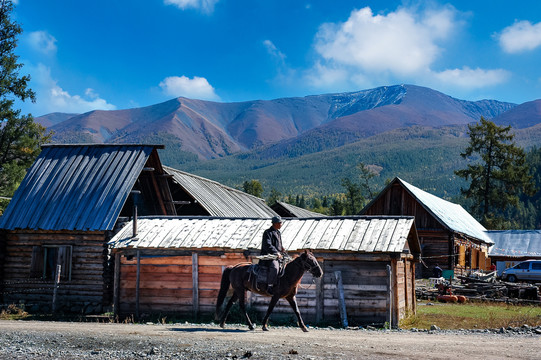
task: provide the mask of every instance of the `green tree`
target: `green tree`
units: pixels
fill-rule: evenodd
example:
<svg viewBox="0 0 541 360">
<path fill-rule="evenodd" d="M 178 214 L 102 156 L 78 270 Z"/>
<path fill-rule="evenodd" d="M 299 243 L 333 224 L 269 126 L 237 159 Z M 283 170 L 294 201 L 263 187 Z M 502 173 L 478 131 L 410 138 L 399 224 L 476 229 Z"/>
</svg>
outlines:
<svg viewBox="0 0 541 360">
<path fill-rule="evenodd" d="M 277 189 L 273 188 L 272 188 L 268 199 L 267 200 L 268 205 L 270 206 L 274 205 L 277 201 L 279 201 L 282 195 Z"/>
<path fill-rule="evenodd" d="M 355 183 L 348 178 L 343 178 L 341 183 L 346 191 L 345 195 L 346 199 L 344 205 L 344 210 L 346 215 L 355 215 L 359 213 L 364 205 L 365 199 L 363 195 L 362 186 L 361 184 Z"/>
<path fill-rule="evenodd" d="M 28 101 L 35 101 L 35 93 L 28 88 L 29 76 L 20 76 L 19 71 L 23 65 L 19 63 L 14 51 L 17 46 L 17 38 L 22 32 L 21 27 L 11 19 L 11 14 L 14 8 L 12 0 L 0 0 L 0 142 L 0 196 L 11 196 L 24 176 L 27 168 L 31 165 L 39 153 L 41 144 L 48 141 L 50 136 L 45 133 L 45 128 L 34 122 L 32 115 L 21 115 L 21 111 L 14 108 L 15 100 Z M 0 206 L 0 211 L 5 206 L 3 202 Z"/>
<path fill-rule="evenodd" d="M 343 204 L 345 214 L 350 215 L 358 215 L 366 203 L 368 197 L 372 199 L 373 195 L 370 184 L 371 179 L 377 175 L 362 162 L 357 165 L 357 169 L 360 171 L 359 178 L 359 182 L 355 182 L 348 178 L 343 178 L 341 181 L 341 185 L 346 189 L 345 200 Z"/>
<path fill-rule="evenodd" d="M 486 227 L 494 229 L 502 228 L 505 224 L 505 220 L 502 215 L 509 206 L 518 206 L 520 193 L 531 195 L 535 192 L 534 184 L 527 164 L 524 150 L 516 145 L 514 141 L 514 135 L 510 132 L 511 126 L 501 127 L 482 117 L 478 123 L 468 125 L 468 131 L 470 138 L 468 147 L 460 156 L 471 160 L 473 164 L 468 164 L 466 169 L 456 170 L 455 174 L 471 182 L 468 189 L 461 188 L 461 193 L 468 199 L 472 200 L 471 210 L 474 214 Z"/>
<path fill-rule="evenodd" d="M 252 180 L 248 181 L 243 182 L 243 191 L 247 193 L 261 198 L 263 192 L 263 188 L 261 184 L 258 180 Z"/>
</svg>

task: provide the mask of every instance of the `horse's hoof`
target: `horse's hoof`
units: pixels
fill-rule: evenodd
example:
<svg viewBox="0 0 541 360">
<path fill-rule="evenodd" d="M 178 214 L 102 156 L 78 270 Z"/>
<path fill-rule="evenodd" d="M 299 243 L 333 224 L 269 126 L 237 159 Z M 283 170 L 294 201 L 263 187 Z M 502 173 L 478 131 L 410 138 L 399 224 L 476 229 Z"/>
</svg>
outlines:
<svg viewBox="0 0 541 360">
<path fill-rule="evenodd" d="M 309 332 L 309 330 L 305 327 L 303 327 L 301 328 L 303 332 Z"/>
<path fill-rule="evenodd" d="M 220 325 L 218 325 L 222 328 L 225 328 L 225 324 L 224 323 L 220 323 Z"/>
<path fill-rule="evenodd" d="M 267 327 L 262 327 L 262 330 L 265 331 L 269 331 Z"/>
</svg>

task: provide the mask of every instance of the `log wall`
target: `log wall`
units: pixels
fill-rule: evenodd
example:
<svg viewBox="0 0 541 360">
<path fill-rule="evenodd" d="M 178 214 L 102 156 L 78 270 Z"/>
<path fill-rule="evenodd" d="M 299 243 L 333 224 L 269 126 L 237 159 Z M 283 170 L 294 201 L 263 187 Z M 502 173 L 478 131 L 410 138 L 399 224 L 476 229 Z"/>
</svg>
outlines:
<svg viewBox="0 0 541 360">
<path fill-rule="evenodd" d="M 36 312 L 47 312 L 51 311 L 54 283 L 52 279 L 43 280 L 38 272 L 32 274 L 33 254 L 35 259 L 36 250 L 44 246 L 71 246 L 71 275 L 70 279 L 62 279 L 58 288 L 56 309 L 62 312 L 87 313 L 95 313 L 102 312 L 107 298 L 108 285 L 104 280 L 105 270 L 107 266 L 107 252 L 105 236 L 103 232 L 86 233 L 76 232 L 67 233 L 51 232 L 5 232 L 4 237 L 5 244 L 4 253 L 4 260 L 1 266 L 4 274 L 3 283 L 3 304 L 24 303 L 28 311 Z"/>
</svg>

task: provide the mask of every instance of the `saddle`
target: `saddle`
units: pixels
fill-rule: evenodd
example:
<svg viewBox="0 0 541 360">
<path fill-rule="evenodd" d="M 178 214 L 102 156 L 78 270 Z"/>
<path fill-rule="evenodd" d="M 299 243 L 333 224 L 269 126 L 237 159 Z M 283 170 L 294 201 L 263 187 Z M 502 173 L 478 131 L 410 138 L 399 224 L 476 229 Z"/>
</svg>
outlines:
<svg viewBox="0 0 541 360">
<path fill-rule="evenodd" d="M 260 264 L 252 264 L 248 272 L 249 276 L 248 282 L 249 281 L 253 287 L 259 291 L 266 292 L 268 287 L 268 277 L 269 267 L 265 266 L 261 266 Z M 280 262 L 280 268 L 278 274 L 278 278 L 281 278 L 284 274 L 285 267 L 285 263 Z"/>
</svg>

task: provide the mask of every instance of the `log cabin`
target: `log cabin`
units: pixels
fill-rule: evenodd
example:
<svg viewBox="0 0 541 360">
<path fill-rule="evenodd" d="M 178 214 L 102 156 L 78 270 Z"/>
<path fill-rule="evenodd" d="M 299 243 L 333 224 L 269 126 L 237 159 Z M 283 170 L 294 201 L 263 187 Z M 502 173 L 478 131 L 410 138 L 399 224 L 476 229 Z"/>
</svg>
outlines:
<svg viewBox="0 0 541 360">
<path fill-rule="evenodd" d="M 461 273 L 473 270 L 486 270 L 491 266 L 488 257 L 488 251 L 493 242 L 486 233 L 486 229 L 465 210 L 459 205 L 442 199 L 416 187 L 397 177 L 396 177 L 361 211 L 360 215 L 405 215 L 414 217 L 421 247 L 421 261 L 418 265 L 417 276 L 432 277 L 434 266 L 438 265 L 445 270 L 449 270 L 453 273 Z"/>
</svg>

